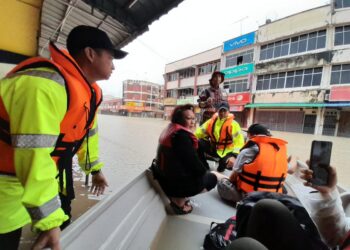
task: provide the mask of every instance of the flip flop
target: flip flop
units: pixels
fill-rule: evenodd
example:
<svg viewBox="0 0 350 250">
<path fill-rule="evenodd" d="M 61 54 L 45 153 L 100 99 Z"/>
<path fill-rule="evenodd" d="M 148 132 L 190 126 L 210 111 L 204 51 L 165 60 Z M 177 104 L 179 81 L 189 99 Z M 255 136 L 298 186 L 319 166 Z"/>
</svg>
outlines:
<svg viewBox="0 0 350 250">
<path fill-rule="evenodd" d="M 183 215 L 191 213 L 193 209 L 194 208 L 190 205 L 189 204 L 189 201 L 186 201 L 184 205 L 185 206 L 179 207 L 178 205 L 171 201 L 170 203 L 170 207 L 171 207 L 175 214 L 179 215 Z M 185 211 L 184 208 L 187 205 L 189 205 L 191 208 L 189 211 Z"/>
</svg>

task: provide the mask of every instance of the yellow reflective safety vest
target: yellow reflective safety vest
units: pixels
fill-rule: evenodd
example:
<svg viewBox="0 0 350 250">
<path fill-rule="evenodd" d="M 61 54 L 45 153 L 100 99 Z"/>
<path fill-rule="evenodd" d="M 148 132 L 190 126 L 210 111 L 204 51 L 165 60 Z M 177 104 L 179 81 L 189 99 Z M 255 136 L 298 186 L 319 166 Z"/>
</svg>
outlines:
<svg viewBox="0 0 350 250">
<path fill-rule="evenodd" d="M 57 227 L 68 218 L 61 209 L 58 195 L 57 168 L 59 169 L 61 183 L 63 183 L 63 171 L 71 180 L 71 163 L 73 155 L 78 152 L 79 163 L 85 167 L 85 171 L 97 170 L 103 166 L 98 160 L 98 144 L 96 132 L 97 124 L 94 120 L 97 108 L 102 100 L 102 93 L 97 84 L 89 84 L 74 59 L 67 53 L 50 44 L 50 48 L 52 60 L 41 58 L 31 58 L 21 63 L 10 72 L 5 78 L 0 81 L 0 201 L 0 234 L 15 230 L 32 221 L 34 228 L 42 231 Z M 67 183 L 67 195 L 73 198 L 72 183 Z M 89 139 L 89 143 L 83 141 Z M 90 150 L 86 147 L 90 146 Z"/>
<path fill-rule="evenodd" d="M 195 134 L 198 139 L 209 138 L 212 144 L 216 147 L 216 151 L 218 155 L 222 158 L 229 153 L 233 153 L 238 154 L 240 150 L 244 144 L 244 138 L 241 132 L 240 126 L 234 119 L 233 114 L 229 114 L 227 118 L 221 119 L 219 118 L 217 112 L 214 116 L 196 129 Z"/>
</svg>

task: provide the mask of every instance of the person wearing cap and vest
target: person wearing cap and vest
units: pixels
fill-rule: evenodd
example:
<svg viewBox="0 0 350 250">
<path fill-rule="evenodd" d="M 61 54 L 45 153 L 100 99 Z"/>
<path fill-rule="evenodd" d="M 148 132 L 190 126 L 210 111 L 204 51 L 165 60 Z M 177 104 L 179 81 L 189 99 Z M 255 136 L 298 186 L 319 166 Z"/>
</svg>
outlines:
<svg viewBox="0 0 350 250">
<path fill-rule="evenodd" d="M 0 81 L 0 242 L 0 249 L 17 249 L 23 226 L 32 222 L 32 229 L 40 234 L 32 249 L 41 249 L 47 247 L 54 249 L 60 249 L 59 237 L 60 233 L 60 226 L 70 218 L 70 201 L 74 198 L 72 170 L 72 158 L 77 152 L 80 165 L 86 174 L 92 173 L 92 192 L 98 195 L 103 193 L 105 188 L 108 184 L 101 171 L 102 164 L 98 159 L 98 145 L 96 111 L 102 100 L 102 93 L 95 81 L 108 79 L 114 69 L 113 59 L 125 57 L 126 53 L 115 48 L 105 32 L 96 28 L 88 26 L 76 26 L 69 34 L 67 40 L 67 48 L 69 52 L 61 50 L 51 43 L 49 47 L 51 54 L 51 60 L 39 57 L 28 59 L 18 65 Z M 63 200 L 61 208 L 60 196 Z"/>
<path fill-rule="evenodd" d="M 220 84 L 224 82 L 224 78 L 225 74 L 219 71 L 214 71 L 209 81 L 210 86 L 202 91 L 199 95 L 198 104 L 201 109 L 201 118 L 200 125 L 201 125 L 209 119 L 210 119 L 215 112 L 217 112 L 218 105 L 222 102 L 227 102 L 228 95 L 227 94 L 225 90 L 226 89 L 220 88 Z"/>
<path fill-rule="evenodd" d="M 267 128 L 260 124 L 253 124 L 248 128 L 247 135 L 249 139 L 242 149 L 237 158 L 234 165 L 229 179 L 225 176 L 222 175 L 218 184 L 218 191 L 220 196 L 224 199 L 236 202 L 242 199 L 245 193 L 248 193 L 254 191 L 265 191 L 282 193 L 283 185 L 288 171 L 292 172 L 295 166 L 290 165 L 290 170 L 288 164 L 287 151 L 286 146 L 287 142 L 277 138 L 271 137 L 271 133 Z"/>
<path fill-rule="evenodd" d="M 218 113 L 215 113 L 210 120 L 206 121 L 206 122 L 196 129 L 195 134 L 199 141 L 199 151 L 204 152 L 210 156 L 219 158 L 219 165 L 217 169 L 220 172 L 224 171 L 226 168 L 231 169 L 237 155 L 238 155 L 239 151 L 244 144 L 244 138 L 241 132 L 240 126 L 234 119 L 234 115 L 229 113 L 229 106 L 227 102 L 223 102 L 218 105 Z M 204 159 L 203 154 L 201 154 L 202 161 L 207 165 L 208 165 Z"/>
</svg>

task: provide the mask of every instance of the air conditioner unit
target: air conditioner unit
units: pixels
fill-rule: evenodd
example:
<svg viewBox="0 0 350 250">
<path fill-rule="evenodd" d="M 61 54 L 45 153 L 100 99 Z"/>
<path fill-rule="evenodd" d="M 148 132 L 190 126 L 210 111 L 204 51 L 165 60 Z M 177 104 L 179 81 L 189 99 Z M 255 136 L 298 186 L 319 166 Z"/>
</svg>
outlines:
<svg viewBox="0 0 350 250">
<path fill-rule="evenodd" d="M 329 101 L 330 95 L 331 94 L 325 94 L 324 99 L 324 101 Z"/>
</svg>

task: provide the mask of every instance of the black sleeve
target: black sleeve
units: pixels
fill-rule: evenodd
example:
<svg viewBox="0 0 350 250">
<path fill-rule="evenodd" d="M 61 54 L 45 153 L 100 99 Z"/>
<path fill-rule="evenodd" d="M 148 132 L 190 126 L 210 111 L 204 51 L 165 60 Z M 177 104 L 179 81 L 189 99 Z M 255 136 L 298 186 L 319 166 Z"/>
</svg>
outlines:
<svg viewBox="0 0 350 250">
<path fill-rule="evenodd" d="M 196 175 L 203 175 L 206 171 L 206 169 L 200 160 L 198 154 L 196 150 L 193 146 L 193 143 L 191 138 L 187 131 L 179 131 L 173 136 L 172 140 L 172 144 L 177 157 L 181 160 L 183 164 L 186 168 L 190 169 L 193 174 Z"/>
</svg>

